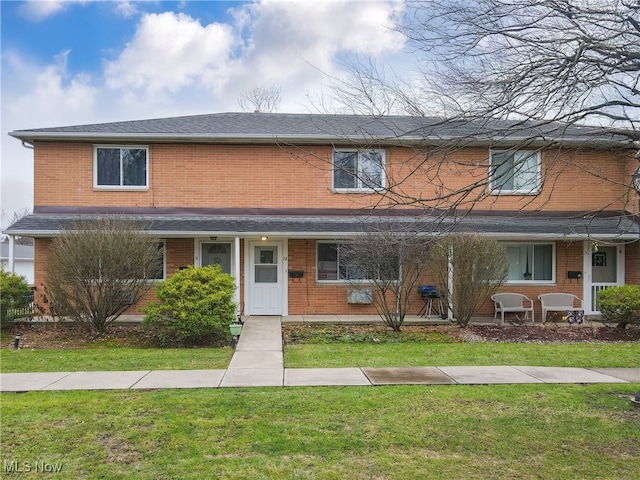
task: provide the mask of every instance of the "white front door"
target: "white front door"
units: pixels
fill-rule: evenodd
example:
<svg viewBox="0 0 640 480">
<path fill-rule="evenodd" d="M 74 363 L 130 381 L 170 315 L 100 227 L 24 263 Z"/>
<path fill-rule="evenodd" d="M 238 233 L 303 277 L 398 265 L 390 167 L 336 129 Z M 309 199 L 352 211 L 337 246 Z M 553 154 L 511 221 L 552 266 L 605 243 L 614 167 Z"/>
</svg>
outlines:
<svg viewBox="0 0 640 480">
<path fill-rule="evenodd" d="M 249 254 L 250 258 L 249 267 L 249 314 L 254 315 L 283 315 L 283 252 L 282 242 L 275 241 L 269 242 L 259 241 L 261 242 L 251 242 L 249 246 Z"/>
</svg>

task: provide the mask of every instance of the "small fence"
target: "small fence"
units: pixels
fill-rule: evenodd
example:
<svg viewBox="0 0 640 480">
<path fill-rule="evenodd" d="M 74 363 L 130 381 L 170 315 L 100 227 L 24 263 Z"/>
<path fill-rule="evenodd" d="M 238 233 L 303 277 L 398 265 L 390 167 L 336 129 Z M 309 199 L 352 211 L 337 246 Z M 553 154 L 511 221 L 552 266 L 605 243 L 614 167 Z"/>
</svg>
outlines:
<svg viewBox="0 0 640 480">
<path fill-rule="evenodd" d="M 22 297 L 21 301 L 14 302 L 8 306 L 6 312 L 2 312 L 7 315 L 2 321 L 15 321 L 21 319 L 32 319 L 36 315 L 34 301 L 34 294 L 32 292 Z"/>
</svg>

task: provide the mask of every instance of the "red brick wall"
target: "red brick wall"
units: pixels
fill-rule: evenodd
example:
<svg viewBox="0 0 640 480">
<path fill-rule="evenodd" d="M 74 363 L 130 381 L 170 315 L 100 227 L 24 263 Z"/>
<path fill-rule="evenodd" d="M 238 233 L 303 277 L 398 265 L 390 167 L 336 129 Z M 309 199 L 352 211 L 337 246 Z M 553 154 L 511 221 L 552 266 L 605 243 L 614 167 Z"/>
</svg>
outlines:
<svg viewBox="0 0 640 480">
<path fill-rule="evenodd" d="M 149 146 L 149 189 L 145 191 L 98 191 L 93 189 L 93 144 L 36 142 L 34 157 L 35 185 L 34 206 L 223 207 L 328 208 L 383 207 L 394 202 L 375 195 L 332 193 L 331 147 L 319 146 L 296 149 L 267 146 L 153 144 Z M 544 152 L 543 160 L 544 181 L 541 194 L 534 196 L 492 196 L 478 201 L 480 189 L 469 197 L 475 209 L 516 210 L 572 210 L 627 209 L 637 211 L 637 200 L 628 190 L 630 175 L 637 163 L 632 157 L 605 151 L 563 152 L 561 159 L 556 152 Z M 422 198 L 443 196 L 467 185 L 471 179 L 481 182 L 488 177 L 488 148 L 472 148 L 449 153 L 416 151 L 409 148 L 388 148 L 386 155 L 389 185 L 401 184 L 404 193 Z M 347 304 L 345 286 L 317 284 L 315 270 L 315 240 L 290 240 L 288 269 L 305 271 L 303 279 L 289 279 L 289 314 L 374 313 L 373 306 Z M 557 246 L 557 287 L 503 287 L 509 291 L 520 291 L 537 300 L 537 295 L 550 291 L 567 291 L 582 297 L 582 280 L 568 280 L 566 271 L 582 269 L 582 241 L 571 244 L 559 242 Z M 167 276 L 194 261 L 194 239 L 168 239 L 167 244 Z M 635 243 L 627 248 L 627 282 L 640 283 L 640 253 Z M 47 239 L 37 239 L 36 244 L 36 287 L 41 283 Z M 451 201 L 431 202 L 430 206 L 445 207 L 456 198 L 454 194 Z M 493 306 L 487 301 L 480 313 L 493 314 Z M 422 306 L 416 292 L 415 313 Z"/>
<path fill-rule="evenodd" d="M 154 144 L 149 146 L 149 189 L 145 191 L 101 191 L 93 189 L 93 144 L 35 143 L 35 205 L 86 206 L 189 207 L 261 207 L 346 208 L 393 204 L 377 195 L 337 194 L 332 192 L 331 158 L 332 148 L 319 146 L 290 149 L 273 146 L 202 145 Z M 476 209 L 517 210 L 521 209 L 576 210 L 620 209 L 629 199 L 628 188 L 632 158 L 623 159 L 608 151 L 565 152 L 560 160 L 558 153 L 546 152 L 542 155 L 545 180 L 541 194 L 536 196 L 492 196 L 478 202 L 476 193 L 467 197 Z M 388 148 L 386 156 L 389 186 L 400 185 L 405 195 L 429 198 L 450 194 L 474 181 L 482 182 L 488 175 L 488 149 L 475 148 L 456 151 L 450 154 L 433 153 L 429 156 L 409 148 Z M 444 207 L 451 201 L 433 202 L 428 205 Z M 632 201 L 628 208 L 636 208 Z"/>
</svg>

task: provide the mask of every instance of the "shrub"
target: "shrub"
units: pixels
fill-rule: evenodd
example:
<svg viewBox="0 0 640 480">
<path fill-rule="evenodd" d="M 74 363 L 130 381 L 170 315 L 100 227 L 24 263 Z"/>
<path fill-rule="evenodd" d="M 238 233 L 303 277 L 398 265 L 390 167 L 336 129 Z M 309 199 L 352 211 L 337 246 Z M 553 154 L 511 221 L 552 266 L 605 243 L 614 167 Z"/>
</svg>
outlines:
<svg viewBox="0 0 640 480">
<path fill-rule="evenodd" d="M 439 239 L 433 246 L 430 253 L 430 262 L 436 285 L 442 294 L 444 304 L 453 312 L 453 316 L 460 326 L 466 327 L 474 313 L 505 282 L 508 272 L 508 263 L 505 250 L 496 240 L 471 233 L 461 233 L 446 236 Z"/>
<path fill-rule="evenodd" d="M 151 333 L 159 343 L 165 346 L 194 345 L 220 341 L 229 337 L 229 325 L 234 321 L 235 305 L 232 299 L 235 288 L 233 276 L 222 272 L 220 266 L 190 267 L 179 271 L 169 279 L 158 284 L 155 291 L 159 302 L 151 302 L 144 307 L 145 318 L 142 326 Z"/>
<path fill-rule="evenodd" d="M 23 313 L 29 308 L 33 298 L 31 288 L 23 277 L 19 275 L 2 270 L 0 270 L 0 317 L 3 326 L 7 326 L 19 315 Z"/>
<path fill-rule="evenodd" d="M 597 306 L 604 320 L 614 323 L 620 328 L 624 328 L 631 323 L 640 323 L 640 285 L 625 285 L 623 286 L 611 287 L 597 292 Z"/>
<path fill-rule="evenodd" d="M 148 224 L 119 216 L 103 216 L 105 217 L 81 219 L 52 239 L 45 268 L 47 304 L 42 305 L 46 312 L 46 307 L 56 306 L 50 315 L 61 314 L 87 329 L 100 334 L 132 305 L 137 303 L 152 286 L 152 282 L 162 274 L 162 247 L 148 231 Z"/>
</svg>

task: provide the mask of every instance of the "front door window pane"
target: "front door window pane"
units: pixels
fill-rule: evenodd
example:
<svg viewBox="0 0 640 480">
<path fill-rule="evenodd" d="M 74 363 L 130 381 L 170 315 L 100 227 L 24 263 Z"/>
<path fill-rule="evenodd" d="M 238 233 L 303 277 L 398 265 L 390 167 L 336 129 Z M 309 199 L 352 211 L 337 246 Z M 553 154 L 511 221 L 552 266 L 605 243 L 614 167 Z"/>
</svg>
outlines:
<svg viewBox="0 0 640 480">
<path fill-rule="evenodd" d="M 255 283 L 278 283 L 277 246 L 260 246 L 255 248 L 254 252 L 255 260 Z"/>
<path fill-rule="evenodd" d="M 223 273 L 231 274 L 231 245 L 223 243 L 202 243 L 202 266 L 215 265 L 219 265 Z"/>
</svg>

